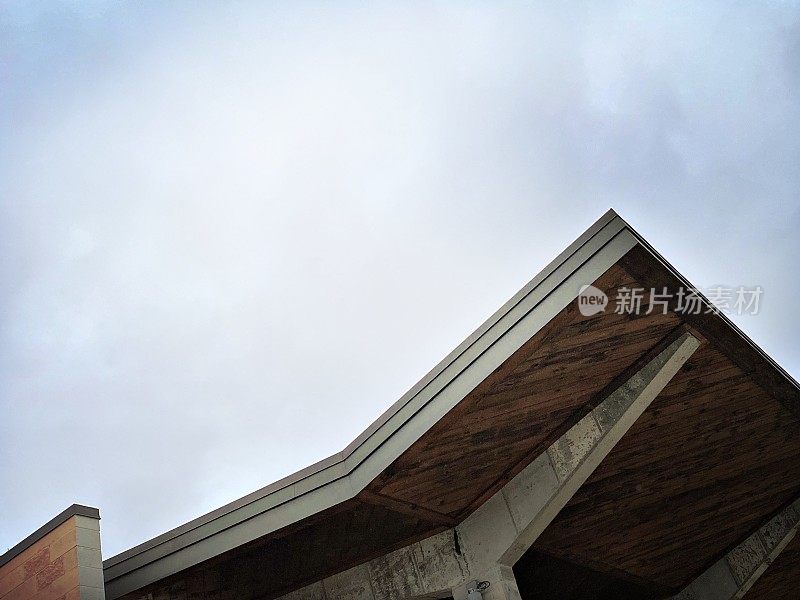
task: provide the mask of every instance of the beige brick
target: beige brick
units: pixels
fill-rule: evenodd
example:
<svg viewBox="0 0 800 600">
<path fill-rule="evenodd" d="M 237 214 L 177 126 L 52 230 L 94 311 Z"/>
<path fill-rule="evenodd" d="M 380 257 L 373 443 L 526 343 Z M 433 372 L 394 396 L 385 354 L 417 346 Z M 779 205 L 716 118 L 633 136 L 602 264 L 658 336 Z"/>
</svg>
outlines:
<svg viewBox="0 0 800 600">
<path fill-rule="evenodd" d="M 50 546 L 48 545 L 43 547 L 29 557 L 23 565 L 24 569 L 24 575 L 25 579 L 34 576 L 51 564 L 50 550 Z"/>
<path fill-rule="evenodd" d="M 22 584 L 25 579 L 24 572 L 24 566 L 21 565 L 11 571 L 0 579 L 0 598 L 2 598 L 12 590 L 21 584 Z"/>
<path fill-rule="evenodd" d="M 50 547 L 51 558 L 55 558 L 64 554 L 77 546 L 77 533 L 74 527 L 70 529 L 70 530 L 53 541 Z"/>
<path fill-rule="evenodd" d="M 22 565 L 26 562 L 34 555 L 46 547 L 50 545 L 53 541 L 58 539 L 75 529 L 75 519 L 73 516 L 60 525 L 0 568 L 0 578 L 4 577 L 7 573 Z"/>
<path fill-rule="evenodd" d="M 2 600 L 28 600 L 36 594 L 37 590 L 37 583 L 35 577 L 31 577 L 26 580 L 7 594 Z"/>
<path fill-rule="evenodd" d="M 75 547 L 68 551 L 59 558 L 63 561 L 65 571 L 70 571 L 75 568 L 79 566 L 78 549 L 79 548 Z"/>
<path fill-rule="evenodd" d="M 61 556 L 39 571 L 36 575 L 37 585 L 37 589 L 40 590 L 52 584 L 57 579 L 63 576 L 66 572 L 64 562 L 65 556 Z"/>
<path fill-rule="evenodd" d="M 33 596 L 26 597 L 25 600 L 58 600 L 79 585 L 78 568 L 66 572 L 46 586 L 42 588 Z"/>
<path fill-rule="evenodd" d="M 85 600 L 81 594 L 80 587 L 76 587 L 69 591 L 62 600 Z"/>
</svg>

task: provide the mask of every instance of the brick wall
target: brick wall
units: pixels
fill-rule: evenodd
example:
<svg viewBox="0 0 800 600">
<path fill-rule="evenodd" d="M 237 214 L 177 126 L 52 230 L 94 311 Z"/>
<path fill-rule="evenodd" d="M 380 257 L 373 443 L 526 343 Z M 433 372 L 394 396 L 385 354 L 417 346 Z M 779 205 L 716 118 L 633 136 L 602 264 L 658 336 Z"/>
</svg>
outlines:
<svg viewBox="0 0 800 600">
<path fill-rule="evenodd" d="M 104 600 L 102 560 L 100 545 L 99 514 L 95 509 L 75 505 L 0 557 L 0 600 Z M 97 513 L 97 517 L 90 516 L 92 511 Z"/>
</svg>

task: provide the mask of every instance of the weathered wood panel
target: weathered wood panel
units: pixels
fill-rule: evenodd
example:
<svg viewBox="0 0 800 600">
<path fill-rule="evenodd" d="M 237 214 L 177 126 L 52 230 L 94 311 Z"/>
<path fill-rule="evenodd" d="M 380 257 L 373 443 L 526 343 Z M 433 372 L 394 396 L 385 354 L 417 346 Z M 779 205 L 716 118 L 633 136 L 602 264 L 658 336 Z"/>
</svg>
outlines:
<svg viewBox="0 0 800 600">
<path fill-rule="evenodd" d="M 618 288 L 640 285 L 623 269 L 615 266 L 593 284 L 611 297 L 607 311 L 590 317 L 581 316 L 576 303 L 569 304 L 545 329 L 535 336 L 418 441 L 370 486 L 370 490 L 459 519 L 469 513 L 584 415 L 599 401 L 598 395 L 612 380 L 642 357 L 681 322 L 674 314 L 615 314 L 614 309 Z"/>
<path fill-rule="evenodd" d="M 682 588 L 800 492 L 800 423 L 788 410 L 751 380 L 720 351 L 706 345 L 696 353 L 615 448 L 535 544 L 541 550 L 593 568 L 622 571 L 676 590 Z"/>
</svg>

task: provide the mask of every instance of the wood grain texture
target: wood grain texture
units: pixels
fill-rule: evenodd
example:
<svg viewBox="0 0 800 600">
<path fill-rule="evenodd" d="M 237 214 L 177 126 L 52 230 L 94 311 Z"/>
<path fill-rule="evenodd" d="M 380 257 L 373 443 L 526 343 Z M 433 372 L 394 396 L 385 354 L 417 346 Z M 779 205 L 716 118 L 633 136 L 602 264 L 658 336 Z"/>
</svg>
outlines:
<svg viewBox="0 0 800 600">
<path fill-rule="evenodd" d="M 800 418 L 800 387 L 785 374 L 781 368 L 723 317 L 712 313 L 701 312 L 697 314 L 685 313 L 681 317 L 700 332 L 758 385 Z M 662 261 L 642 246 L 636 246 L 617 263 L 639 281 L 645 288 L 666 289 L 674 297 L 670 305 L 673 310 L 677 303 L 676 294 L 677 290 L 682 287 L 686 288 L 686 283 L 668 269 Z"/>
<path fill-rule="evenodd" d="M 694 355 L 624 437 L 538 540 L 536 548 L 587 567 L 621 571 L 672 589 L 681 589 L 800 492 L 800 423 L 788 410 L 751 380 L 720 351 L 705 345 Z"/>
<path fill-rule="evenodd" d="M 370 491 L 460 519 L 472 511 L 602 400 L 599 395 L 610 382 L 644 355 L 681 322 L 674 314 L 617 314 L 613 312 L 617 290 L 624 286 L 631 287 L 639 285 L 623 268 L 613 267 L 593 284 L 608 294 L 611 300 L 607 312 L 589 317 L 581 316 L 576 303 L 570 304 L 542 331 L 537 334 L 420 439 L 368 487 Z"/>
</svg>

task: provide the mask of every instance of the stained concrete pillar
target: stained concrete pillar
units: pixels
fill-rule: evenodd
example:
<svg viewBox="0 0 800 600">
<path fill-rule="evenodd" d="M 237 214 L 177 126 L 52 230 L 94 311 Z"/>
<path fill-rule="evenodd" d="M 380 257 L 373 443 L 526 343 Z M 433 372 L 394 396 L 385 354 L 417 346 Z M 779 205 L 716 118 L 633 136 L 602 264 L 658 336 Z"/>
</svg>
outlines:
<svg viewBox="0 0 800 600">
<path fill-rule="evenodd" d="M 743 541 L 700 576 L 684 590 L 673 598 L 676 600 L 729 600 L 742 598 L 795 536 L 800 526 L 800 498 L 774 517 L 758 530 Z"/>
</svg>

